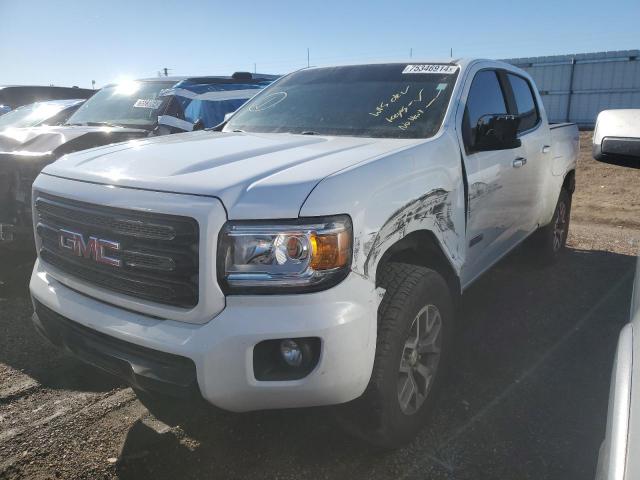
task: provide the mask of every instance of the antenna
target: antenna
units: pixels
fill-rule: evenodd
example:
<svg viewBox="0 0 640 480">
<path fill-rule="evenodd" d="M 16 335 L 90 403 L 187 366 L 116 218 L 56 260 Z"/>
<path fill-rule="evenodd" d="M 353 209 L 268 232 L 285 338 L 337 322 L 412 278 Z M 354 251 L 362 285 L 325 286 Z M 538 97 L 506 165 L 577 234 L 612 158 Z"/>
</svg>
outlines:
<svg viewBox="0 0 640 480">
<path fill-rule="evenodd" d="M 307 67 L 311 66 L 310 65 L 310 52 L 308 46 L 307 48 Z"/>
<path fill-rule="evenodd" d="M 451 46 L 450 51 L 450 58 L 453 58 L 453 50 Z"/>
<path fill-rule="evenodd" d="M 412 58 L 412 53 L 413 49 L 411 48 L 410 47 L 409 58 Z"/>
</svg>

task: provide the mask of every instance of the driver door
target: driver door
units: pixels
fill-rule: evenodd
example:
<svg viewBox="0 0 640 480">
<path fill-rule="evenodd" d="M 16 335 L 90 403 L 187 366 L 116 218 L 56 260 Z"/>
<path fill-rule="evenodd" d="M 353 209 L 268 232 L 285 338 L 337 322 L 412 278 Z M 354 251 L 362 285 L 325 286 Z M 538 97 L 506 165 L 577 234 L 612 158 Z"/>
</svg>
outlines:
<svg viewBox="0 0 640 480">
<path fill-rule="evenodd" d="M 463 287 L 469 284 L 500 258 L 516 243 L 514 234 L 519 223 L 519 193 L 513 183 L 514 162 L 519 158 L 524 156 L 521 147 L 504 150 L 474 151 L 475 127 L 479 119 L 484 115 L 508 113 L 507 102 L 501 79 L 496 70 L 490 69 L 481 69 L 474 74 L 467 94 L 464 111 L 459 126 L 461 149 L 468 182 L 468 213 L 466 235 L 466 260 L 461 273 Z"/>
</svg>

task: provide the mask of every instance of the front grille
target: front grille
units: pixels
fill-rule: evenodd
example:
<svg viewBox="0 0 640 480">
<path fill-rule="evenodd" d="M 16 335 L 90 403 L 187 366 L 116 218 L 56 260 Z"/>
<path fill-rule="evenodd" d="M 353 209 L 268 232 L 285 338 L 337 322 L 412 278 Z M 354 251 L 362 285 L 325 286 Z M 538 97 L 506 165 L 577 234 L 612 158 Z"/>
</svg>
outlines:
<svg viewBox="0 0 640 480">
<path fill-rule="evenodd" d="M 195 219 L 179 216 L 134 211 L 91 204 L 38 193 L 35 202 L 37 224 L 36 231 L 41 241 L 40 256 L 45 262 L 70 275 L 87 283 L 130 296 L 167 305 L 191 308 L 198 304 L 198 250 L 199 228 Z M 60 230 L 77 233 L 87 243 L 91 237 L 119 243 L 120 250 L 109 249 L 108 256 L 119 261 L 120 267 L 97 262 L 94 255 L 88 254 L 76 255 L 73 251 L 60 247 Z"/>
<path fill-rule="evenodd" d="M 175 229 L 169 225 L 155 224 L 150 221 L 144 222 L 140 220 L 127 218 L 108 212 L 103 212 L 96 208 L 91 210 L 81 207 L 67 204 L 63 205 L 42 199 L 39 205 L 39 214 L 51 219 L 58 219 L 65 220 L 73 216 L 74 221 L 92 228 L 97 227 L 101 227 L 108 228 L 110 232 L 134 237 L 161 240 L 172 240 L 175 236 Z"/>
</svg>

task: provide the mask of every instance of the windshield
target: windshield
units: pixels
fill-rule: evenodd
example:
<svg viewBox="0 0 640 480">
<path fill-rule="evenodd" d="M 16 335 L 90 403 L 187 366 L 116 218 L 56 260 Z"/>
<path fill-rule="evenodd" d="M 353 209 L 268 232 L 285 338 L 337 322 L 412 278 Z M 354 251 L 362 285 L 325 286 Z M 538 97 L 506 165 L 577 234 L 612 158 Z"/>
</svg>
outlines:
<svg viewBox="0 0 640 480">
<path fill-rule="evenodd" d="M 70 117 L 68 124 L 91 125 L 111 125 L 127 127 L 152 128 L 157 124 L 158 118 L 168 101 L 168 97 L 161 96 L 162 90 L 169 88 L 176 82 L 157 82 L 128 82 L 103 88 L 92 97 Z"/>
<path fill-rule="evenodd" d="M 53 117 L 66 108 L 70 106 L 68 103 L 42 102 L 39 102 L 23 106 L 0 116 L 0 130 L 11 127 L 15 128 L 32 127 L 46 123 L 47 120 Z"/>
<path fill-rule="evenodd" d="M 297 133 L 392 138 L 427 138 L 433 136 L 440 128 L 458 73 L 459 68 L 449 65 L 380 64 L 376 65 L 350 66 L 303 70 L 287 76 L 244 105 L 225 127 L 224 131 Z"/>
</svg>

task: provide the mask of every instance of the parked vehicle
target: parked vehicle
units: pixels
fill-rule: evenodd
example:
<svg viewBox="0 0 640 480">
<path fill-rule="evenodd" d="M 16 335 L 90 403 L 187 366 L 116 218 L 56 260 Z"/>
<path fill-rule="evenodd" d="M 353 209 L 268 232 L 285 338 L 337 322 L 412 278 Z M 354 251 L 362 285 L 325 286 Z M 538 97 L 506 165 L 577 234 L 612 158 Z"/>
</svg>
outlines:
<svg viewBox="0 0 640 480">
<path fill-rule="evenodd" d="M 637 364 L 640 357 L 640 258 L 639 258 L 636 271 L 629 323 L 621 331 L 618 342 L 612 374 L 605 437 L 601 445 L 596 476 L 596 480 L 631 480 L 637 478 L 640 472 L 640 466 L 637 456 L 633 454 L 635 447 L 640 444 L 640 421 L 637 416 L 640 411 L 640 369 Z"/>
<path fill-rule="evenodd" d="M 254 78 L 251 74 L 239 72 L 230 77 L 165 77 L 126 82 L 107 86 L 99 91 L 76 111 L 63 126 L 26 128 L 0 132 L 0 244 L 7 243 L 29 246 L 32 236 L 30 191 L 33 181 L 43 167 L 68 153 L 113 143 L 212 127 L 223 121 L 225 114 L 234 110 L 276 77 L 266 75 Z"/>
<path fill-rule="evenodd" d="M 4 115 L 0 116 L 0 131 L 10 128 L 19 128 L 43 126 L 45 125 L 50 126 L 60 125 L 66 122 L 69 117 L 76 111 L 85 100 L 83 99 L 71 99 L 67 100 L 54 100 L 39 102 L 19 107 Z"/>
<path fill-rule="evenodd" d="M 26 86 L 10 85 L 8 86 L 0 86 L 0 115 L 21 106 L 38 102 L 49 100 L 80 99 L 89 99 L 97 90 L 74 87 L 40 86 Z"/>
<path fill-rule="evenodd" d="M 375 445 L 394 446 L 407 441 L 422 427 L 450 356 L 456 300 L 478 277 L 533 233 L 540 261 L 554 261 L 566 243 L 578 147 L 578 130 L 574 124 L 549 125 L 538 91 L 527 73 L 506 63 L 483 60 L 460 60 L 442 63 L 388 63 L 305 69 L 285 76 L 254 97 L 216 129 L 74 153 L 45 168 L 34 183 L 33 196 L 38 256 L 30 283 L 36 328 L 56 345 L 128 381 L 153 408 L 165 404 L 156 397 L 203 398 L 213 405 L 232 411 L 342 404 L 354 429 Z"/>
<path fill-rule="evenodd" d="M 605 439 L 601 446 L 596 477 L 599 480 L 631 480 L 640 477 L 640 461 L 634 453 L 640 443 L 640 369 L 637 364 L 640 357 L 640 256 L 637 265 L 630 312 L 630 322 L 622 329 L 619 338 L 612 374 Z M 593 147 L 594 157 L 599 160 L 618 165 L 640 168 L 640 109 L 634 110 L 606 110 L 599 114 L 594 132 Z"/>
<path fill-rule="evenodd" d="M 614 110 L 604 110 L 598 115 L 593 137 L 593 155 L 595 159 L 603 162 L 632 167 L 640 169 L 640 109 L 618 109 Z"/>
</svg>

